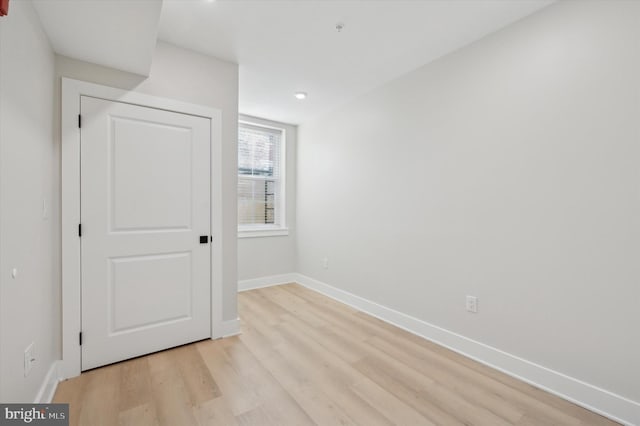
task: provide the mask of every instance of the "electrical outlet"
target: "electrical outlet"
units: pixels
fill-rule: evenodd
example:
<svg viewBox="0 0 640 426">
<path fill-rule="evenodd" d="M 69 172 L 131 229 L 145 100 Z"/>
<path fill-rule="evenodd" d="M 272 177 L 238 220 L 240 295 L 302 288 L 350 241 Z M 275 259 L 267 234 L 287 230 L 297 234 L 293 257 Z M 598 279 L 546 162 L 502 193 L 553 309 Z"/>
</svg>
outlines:
<svg viewBox="0 0 640 426">
<path fill-rule="evenodd" d="M 466 310 L 469 312 L 473 313 L 477 313 L 478 311 L 478 298 L 474 296 L 467 295 L 466 298 Z"/>
<path fill-rule="evenodd" d="M 328 269 L 329 265 L 329 261 L 327 257 L 324 257 L 322 260 L 322 268 L 327 269 Z"/>
<path fill-rule="evenodd" d="M 35 358 L 34 342 L 32 342 L 24 351 L 24 374 L 25 378 L 30 372 L 34 364 L 36 359 Z"/>
</svg>

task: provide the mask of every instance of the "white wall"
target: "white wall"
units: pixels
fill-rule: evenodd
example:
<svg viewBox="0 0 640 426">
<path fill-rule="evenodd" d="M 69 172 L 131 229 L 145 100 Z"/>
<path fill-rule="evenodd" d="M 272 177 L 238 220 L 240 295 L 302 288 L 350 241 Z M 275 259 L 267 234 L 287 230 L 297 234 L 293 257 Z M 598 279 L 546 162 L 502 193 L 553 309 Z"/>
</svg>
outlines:
<svg viewBox="0 0 640 426">
<path fill-rule="evenodd" d="M 286 203 L 286 225 L 289 230 L 289 234 L 285 236 L 278 236 L 239 238 L 238 243 L 238 277 L 240 281 L 276 275 L 291 273 L 295 271 L 295 243 L 296 221 L 295 207 L 296 201 L 296 160 L 297 126 L 253 117 L 240 114 L 240 119 L 251 122 L 284 129 L 286 137 L 286 160 L 285 181 Z"/>
<path fill-rule="evenodd" d="M 218 108 L 223 112 L 222 151 L 217 153 L 223 160 L 222 180 L 223 217 L 217 219 L 223 221 L 223 245 L 222 262 L 224 294 L 223 320 L 236 319 L 237 269 L 236 196 L 238 69 L 236 65 L 162 43 L 157 46 L 151 73 L 148 78 L 54 55 L 30 1 L 12 2 L 9 16 L 0 19 L 0 329 L 0 401 L 33 401 L 50 367 L 60 356 L 60 128 L 60 77 L 64 76 L 111 86 Z M 23 349 L 33 341 L 36 345 L 37 363 L 28 378 L 23 378 Z M 48 215 L 45 220 L 42 215 L 43 199 L 47 204 Z M 12 268 L 18 268 L 18 278 L 13 281 L 10 276 Z"/>
<path fill-rule="evenodd" d="M 476 43 L 398 79 L 299 129 L 297 219 L 298 272 L 326 283 L 636 401 L 640 401 L 640 309 L 640 2 L 597 2 L 584 1 L 558 3 Z M 467 294 L 479 296 L 479 314 L 465 313 L 464 301 Z M 320 267 L 323 256 L 329 257 L 329 270 Z"/>
<path fill-rule="evenodd" d="M 213 182 L 222 186 L 223 217 L 214 220 L 222 220 L 223 234 L 216 238 L 222 238 L 223 251 L 221 265 L 223 276 L 223 321 L 237 319 L 237 233 L 236 229 L 237 201 L 236 197 L 237 163 L 238 78 L 238 65 L 203 55 L 159 41 L 156 48 L 149 77 L 147 78 L 56 55 L 56 98 L 60 100 L 60 77 L 66 77 L 173 99 L 216 108 L 222 110 L 222 151 L 213 154 L 221 158 L 223 182 Z M 59 110 L 55 126 L 59 126 Z M 56 136 L 59 142 L 60 135 L 58 130 Z"/>
<path fill-rule="evenodd" d="M 57 162 L 53 141 L 53 129 L 54 55 L 31 3 L 27 1 L 12 1 L 8 16 L 0 18 L 0 349 L 0 402 L 29 402 L 34 400 L 47 373 L 58 356 L 60 335 L 58 294 L 60 287 L 57 198 L 53 168 Z M 31 342 L 35 343 L 36 363 L 28 377 L 23 376 L 23 351 Z M 47 202 L 48 218 L 43 218 L 43 200 Z M 10 277 L 13 267 L 19 271 L 15 280 Z"/>
</svg>

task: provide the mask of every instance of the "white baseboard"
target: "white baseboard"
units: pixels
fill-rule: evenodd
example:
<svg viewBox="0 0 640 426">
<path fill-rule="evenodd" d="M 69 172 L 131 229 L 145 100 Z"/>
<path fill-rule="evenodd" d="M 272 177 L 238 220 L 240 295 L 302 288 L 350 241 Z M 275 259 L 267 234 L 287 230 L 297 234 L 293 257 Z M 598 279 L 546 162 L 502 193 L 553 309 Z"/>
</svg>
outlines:
<svg viewBox="0 0 640 426">
<path fill-rule="evenodd" d="M 221 330 L 220 337 L 224 338 L 234 336 L 240 334 L 240 319 L 238 318 L 234 320 L 223 321 L 221 325 Z"/>
<path fill-rule="evenodd" d="M 294 274 L 296 283 L 332 298 L 398 327 L 436 343 L 509 375 L 620 423 L 628 425 L 640 425 L 640 403 L 626 398 L 582 381 L 479 342 L 368 300 L 311 278 L 300 274 Z"/>
<path fill-rule="evenodd" d="M 52 400 L 56 390 L 57 386 L 61 379 L 59 371 L 59 361 L 54 361 L 51 365 L 41 385 L 37 395 L 33 403 L 50 403 Z"/>
<path fill-rule="evenodd" d="M 296 282 L 297 276 L 299 274 L 291 273 L 285 274 L 275 275 L 239 281 L 238 284 L 238 292 L 244 291 L 267 287 L 276 285 L 289 283 Z"/>
</svg>

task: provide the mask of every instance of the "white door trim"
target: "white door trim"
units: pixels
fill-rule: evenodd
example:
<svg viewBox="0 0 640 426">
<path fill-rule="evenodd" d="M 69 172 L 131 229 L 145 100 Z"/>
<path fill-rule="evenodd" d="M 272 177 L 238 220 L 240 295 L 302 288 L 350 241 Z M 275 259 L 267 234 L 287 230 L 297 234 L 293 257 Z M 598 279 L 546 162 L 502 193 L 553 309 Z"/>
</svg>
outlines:
<svg viewBox="0 0 640 426">
<path fill-rule="evenodd" d="M 221 159 L 213 153 L 220 152 L 222 117 L 221 111 L 217 109 L 109 87 L 62 77 L 61 119 L 61 183 L 62 237 L 62 360 L 60 366 L 61 379 L 78 376 L 81 371 L 81 349 L 79 343 L 79 333 L 81 329 L 81 262 L 80 239 L 78 235 L 78 225 L 80 221 L 80 131 L 77 118 L 80 114 L 80 96 L 84 95 L 109 100 L 209 118 L 211 122 L 211 227 L 213 238 L 211 254 L 211 322 L 212 338 L 223 337 L 225 333 L 222 317 L 222 278 L 221 269 L 222 251 L 220 237 L 222 233 L 221 178 Z"/>
</svg>

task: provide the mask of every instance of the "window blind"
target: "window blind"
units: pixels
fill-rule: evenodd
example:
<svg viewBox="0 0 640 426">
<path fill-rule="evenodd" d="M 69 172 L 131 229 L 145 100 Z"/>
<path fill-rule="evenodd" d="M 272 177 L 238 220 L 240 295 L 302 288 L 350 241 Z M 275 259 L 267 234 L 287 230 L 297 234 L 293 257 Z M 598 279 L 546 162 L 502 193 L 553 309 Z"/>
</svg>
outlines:
<svg viewBox="0 0 640 426">
<path fill-rule="evenodd" d="M 243 123 L 239 125 L 238 138 L 238 223 L 240 228 L 262 228 L 277 227 L 281 225 L 280 221 L 281 173 L 280 167 L 281 157 L 282 131 Z"/>
</svg>

